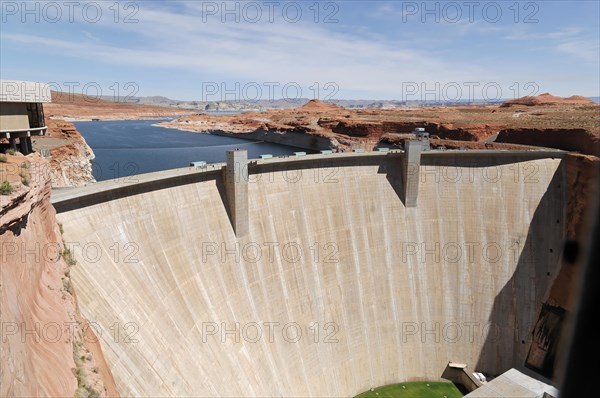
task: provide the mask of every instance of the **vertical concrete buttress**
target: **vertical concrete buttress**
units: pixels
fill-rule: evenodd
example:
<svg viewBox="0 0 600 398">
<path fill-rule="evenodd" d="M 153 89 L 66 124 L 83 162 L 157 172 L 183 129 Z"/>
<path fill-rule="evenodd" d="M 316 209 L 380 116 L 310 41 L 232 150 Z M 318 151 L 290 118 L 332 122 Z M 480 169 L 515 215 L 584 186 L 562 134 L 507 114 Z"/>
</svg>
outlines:
<svg viewBox="0 0 600 398">
<path fill-rule="evenodd" d="M 404 169 L 403 173 L 404 177 L 404 203 L 405 207 L 416 207 L 417 203 L 420 174 L 420 167 L 421 153 L 423 150 L 423 144 L 419 141 L 406 141 L 405 146 Z"/>
<path fill-rule="evenodd" d="M 231 218 L 232 225 L 235 233 L 238 238 L 246 236 L 249 231 L 248 206 L 248 171 L 247 150 L 229 150 L 227 153 L 227 162 L 225 172 L 225 182 L 226 192 Z"/>
</svg>

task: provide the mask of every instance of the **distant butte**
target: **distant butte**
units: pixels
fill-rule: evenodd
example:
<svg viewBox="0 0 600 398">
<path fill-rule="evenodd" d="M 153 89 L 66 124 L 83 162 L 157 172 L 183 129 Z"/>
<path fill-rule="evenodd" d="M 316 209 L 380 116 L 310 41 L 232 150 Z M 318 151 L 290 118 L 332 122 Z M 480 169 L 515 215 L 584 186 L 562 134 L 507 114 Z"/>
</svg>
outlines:
<svg viewBox="0 0 600 398">
<path fill-rule="evenodd" d="M 544 93 L 537 96 L 527 96 L 507 101 L 503 103 L 500 107 L 509 107 L 515 105 L 535 106 L 544 105 L 595 105 L 594 101 L 586 97 L 575 95 L 565 98 L 555 96 L 549 93 Z"/>
<path fill-rule="evenodd" d="M 342 111 L 346 109 L 338 105 L 328 103 L 324 103 L 317 99 L 313 99 L 303 105 L 300 109 L 304 111 Z"/>
</svg>

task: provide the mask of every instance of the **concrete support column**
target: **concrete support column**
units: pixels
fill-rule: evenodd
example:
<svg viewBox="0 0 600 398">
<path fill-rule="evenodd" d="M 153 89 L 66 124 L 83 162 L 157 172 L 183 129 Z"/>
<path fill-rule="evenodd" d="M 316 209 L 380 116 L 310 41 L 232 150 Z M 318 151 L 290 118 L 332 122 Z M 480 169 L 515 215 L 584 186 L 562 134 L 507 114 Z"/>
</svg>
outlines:
<svg viewBox="0 0 600 398">
<path fill-rule="evenodd" d="M 9 142 L 10 148 L 16 151 L 17 149 L 16 139 L 11 137 L 10 139 L 9 137 Z"/>
<path fill-rule="evenodd" d="M 33 152 L 32 138 L 29 136 L 27 137 L 26 137 L 25 141 L 27 145 L 28 149 L 28 154 Z"/>
<path fill-rule="evenodd" d="M 25 155 L 29 154 L 30 153 L 30 149 L 28 145 L 27 137 L 22 136 L 19 139 L 20 152 Z"/>
<path fill-rule="evenodd" d="M 420 166 L 421 154 L 423 150 L 423 144 L 419 141 L 405 141 L 404 173 L 404 201 L 405 207 L 417 207 L 418 190 L 420 177 Z"/>
<path fill-rule="evenodd" d="M 231 220 L 235 234 L 239 238 L 246 236 L 249 231 L 248 196 L 248 163 L 246 150 L 229 150 L 227 153 L 227 162 L 225 172 L 225 183 L 227 199 L 231 216 Z"/>
</svg>

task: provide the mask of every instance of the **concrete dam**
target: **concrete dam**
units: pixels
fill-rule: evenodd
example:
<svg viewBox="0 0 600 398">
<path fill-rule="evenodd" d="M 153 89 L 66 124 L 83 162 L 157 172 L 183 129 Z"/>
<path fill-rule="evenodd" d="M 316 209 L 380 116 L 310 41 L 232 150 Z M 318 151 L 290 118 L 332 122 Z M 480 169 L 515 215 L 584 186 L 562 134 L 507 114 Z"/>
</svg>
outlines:
<svg viewBox="0 0 600 398">
<path fill-rule="evenodd" d="M 79 263 L 71 271 L 81 311 L 95 329 L 122 396 L 353 396 L 372 387 L 412 380 L 439 380 L 450 361 L 465 363 L 472 369 L 494 375 L 523 364 L 531 346 L 531 334 L 550 286 L 559 271 L 565 209 L 565 165 L 561 151 L 428 151 L 421 154 L 417 172 L 411 174 L 405 152 L 316 155 L 251 161 L 240 170 L 228 163 L 154 173 L 52 193 L 65 238 Z"/>
</svg>

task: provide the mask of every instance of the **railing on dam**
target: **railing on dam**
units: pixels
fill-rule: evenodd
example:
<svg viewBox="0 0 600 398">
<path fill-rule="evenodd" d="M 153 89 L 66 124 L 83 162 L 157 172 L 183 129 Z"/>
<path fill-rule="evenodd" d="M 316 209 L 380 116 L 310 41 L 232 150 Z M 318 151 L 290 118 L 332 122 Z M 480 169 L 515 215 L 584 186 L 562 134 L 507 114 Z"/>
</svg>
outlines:
<svg viewBox="0 0 600 398">
<path fill-rule="evenodd" d="M 125 197 L 203 181 L 216 180 L 225 199 L 225 190 L 228 163 L 215 163 L 197 167 L 182 168 L 131 176 L 89 184 L 83 187 L 52 189 L 52 202 L 58 213 L 69 211 Z M 315 154 L 298 157 L 294 156 L 285 156 L 245 161 L 243 167 L 247 167 L 246 175 L 262 174 L 266 172 L 335 167 L 349 167 L 365 165 L 374 165 L 391 159 L 398 161 L 398 170 L 402 170 L 404 186 L 409 178 L 418 179 L 410 165 L 404 164 L 407 157 L 405 152 L 400 150 L 391 150 L 386 152 L 355 152 L 349 153 Z M 557 150 L 519 150 L 515 151 L 501 150 L 433 150 L 420 153 L 418 166 L 433 166 L 484 167 L 504 163 L 513 163 L 546 158 L 564 158 L 565 152 Z M 241 166 L 232 162 L 232 168 Z M 407 199 L 409 193 L 405 193 L 403 200 Z M 236 174 L 234 178 L 239 179 L 240 175 Z"/>
<path fill-rule="evenodd" d="M 122 197 L 158 190 L 218 178 L 226 168 L 226 162 L 209 164 L 199 167 L 191 167 L 175 169 L 130 176 L 93 183 L 80 187 L 53 189 L 51 202 L 59 213 Z M 362 159 L 372 159 L 375 163 L 377 158 L 385 156 L 403 157 L 403 151 L 391 151 L 385 152 L 318 154 L 306 155 L 301 157 L 289 156 L 282 156 L 263 159 L 253 159 L 248 161 L 248 169 L 251 174 L 263 172 L 267 169 L 284 168 L 288 170 L 327 165 L 360 164 Z"/>
</svg>

